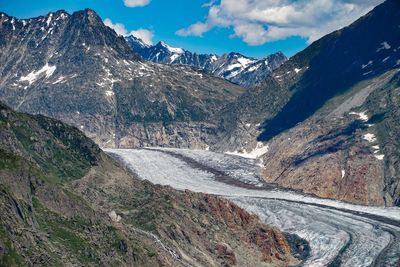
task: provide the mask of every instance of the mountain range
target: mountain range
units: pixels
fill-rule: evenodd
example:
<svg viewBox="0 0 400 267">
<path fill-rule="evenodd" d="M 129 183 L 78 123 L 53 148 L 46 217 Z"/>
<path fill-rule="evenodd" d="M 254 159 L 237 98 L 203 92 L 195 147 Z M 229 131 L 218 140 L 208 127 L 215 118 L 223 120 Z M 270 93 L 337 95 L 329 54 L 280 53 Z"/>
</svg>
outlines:
<svg viewBox="0 0 400 267">
<path fill-rule="evenodd" d="M 144 59 L 155 63 L 166 64 L 187 65 L 195 67 L 208 73 L 240 85 L 247 88 L 251 87 L 262 81 L 274 70 L 284 63 L 288 58 L 281 52 L 274 53 L 262 59 L 257 59 L 245 56 L 234 52 L 220 56 L 213 54 L 199 54 L 188 51 L 181 48 L 174 48 L 163 42 L 160 42 L 153 46 L 145 44 L 142 40 L 131 35 L 125 38 L 128 44 Z"/>
<path fill-rule="evenodd" d="M 267 186 L 300 196 L 304 194 L 343 201 L 362 205 L 394 207 L 400 204 L 400 1 L 387 0 L 349 26 L 322 37 L 288 60 L 280 51 L 260 60 L 234 53 L 219 55 L 198 54 L 160 42 L 153 47 L 132 36 L 124 38 L 108 27 L 93 10 L 87 9 L 70 14 L 63 10 L 35 18 L 21 19 L 0 12 L 0 266 L 297 266 L 301 266 L 310 254 L 308 243 L 297 235 L 284 233 L 228 200 L 212 195 L 177 190 L 145 181 L 120 161 L 103 152 L 103 148 L 130 148 L 167 147 L 208 150 L 216 155 L 213 162 L 199 151 L 194 153 L 217 168 L 197 164 L 188 149 L 182 154 L 164 149 L 182 164 L 202 173 L 207 180 L 211 172 L 229 189 L 228 175 L 216 167 L 227 162 L 224 155 L 212 151 L 253 158 L 252 166 L 263 166 L 256 183 L 247 184 L 239 180 L 233 181 L 248 190 L 263 190 Z M 373 213 L 358 218 L 356 209 L 350 218 L 340 206 L 329 209 L 311 201 L 310 206 L 327 214 L 341 213 L 344 220 L 356 228 L 360 226 L 355 218 L 367 221 L 374 219 L 388 225 L 388 244 L 375 259 L 383 263 L 380 257 L 398 252 L 396 220 L 389 221 Z M 325 233 L 333 232 L 342 248 L 331 262 L 331 266 L 340 265 L 356 235 L 344 228 L 331 228 L 323 225 Z M 239 165 L 248 162 L 236 156 L 227 166 L 236 168 L 234 173 L 246 177 Z M 289 203 L 294 210 L 300 202 L 287 198 L 273 201 Z M 270 222 L 279 219 L 261 204 Z M 286 216 L 302 219 L 289 209 Z M 288 230 L 297 224 L 282 222 Z M 398 263 L 398 257 L 393 256 L 393 266 Z M 340 236 L 335 229 L 344 229 Z"/>
<path fill-rule="evenodd" d="M 148 62 L 140 58 L 129 46 L 124 39 L 108 28 L 94 11 L 88 9 L 70 14 L 60 11 L 36 18 L 21 20 L 1 13 L 0 52 L 1 70 L 0 89 L 0 99 L 18 111 L 49 116 L 63 121 L 77 127 L 103 147 L 162 146 L 192 147 L 205 148 L 207 142 L 202 132 L 216 132 L 214 115 L 225 106 L 233 102 L 246 90 L 229 82 L 189 66 L 164 65 Z"/>
<path fill-rule="evenodd" d="M 171 54 L 192 54 L 182 49 L 172 48 L 163 43 L 150 48 L 136 39 L 137 48 L 104 24 L 94 11 L 88 9 L 71 14 L 61 11 L 24 21 L 1 13 L 0 52 L 1 69 L 0 99 L 16 110 L 55 118 L 77 127 L 103 147 L 125 148 L 155 146 L 207 149 L 244 155 L 250 154 L 262 157 L 265 165 L 264 180 L 317 195 L 360 204 L 377 205 L 399 205 L 400 193 L 399 189 L 400 173 L 398 140 L 399 128 L 396 122 L 398 118 L 397 77 L 400 61 L 399 2 L 388 0 L 352 24 L 319 39 L 268 74 L 265 79 L 246 89 L 184 62 L 188 57 L 174 57 L 179 64 L 158 64 L 145 60 L 139 55 L 147 51 L 154 57 L 160 51 L 168 51 L 160 59 L 171 59 Z M 225 58 L 248 62 L 245 58 L 235 53 L 216 58 L 226 63 Z"/>
</svg>

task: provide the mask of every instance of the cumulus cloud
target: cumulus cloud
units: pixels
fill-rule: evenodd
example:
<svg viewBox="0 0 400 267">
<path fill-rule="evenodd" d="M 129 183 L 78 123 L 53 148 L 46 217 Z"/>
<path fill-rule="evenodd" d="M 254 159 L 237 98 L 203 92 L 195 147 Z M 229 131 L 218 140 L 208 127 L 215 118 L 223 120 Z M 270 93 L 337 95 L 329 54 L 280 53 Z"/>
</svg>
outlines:
<svg viewBox="0 0 400 267">
<path fill-rule="evenodd" d="M 119 35 L 125 36 L 128 35 L 128 32 L 124 25 L 120 23 L 115 23 L 115 24 L 108 18 L 107 18 L 103 21 L 105 25 L 111 28 Z"/>
<path fill-rule="evenodd" d="M 124 24 L 118 23 L 114 23 L 108 18 L 104 19 L 104 24 L 109 27 L 113 29 L 118 35 L 125 36 L 133 35 L 134 36 L 141 39 L 144 43 L 151 45 L 153 44 L 153 39 L 154 35 L 152 31 L 145 29 L 141 28 L 136 30 L 130 31 L 127 30 Z"/>
<path fill-rule="evenodd" d="M 130 7 L 142 7 L 147 5 L 152 1 L 150 0 L 124 0 L 124 2 L 125 6 Z"/>
<path fill-rule="evenodd" d="M 131 33 L 129 34 L 132 35 L 140 39 L 145 43 L 149 45 L 153 45 L 153 39 L 154 35 L 152 31 L 145 29 L 142 28 L 134 31 L 129 32 Z"/>
<path fill-rule="evenodd" d="M 175 33 L 182 36 L 200 36 L 214 28 L 219 27 L 229 27 L 233 29 L 233 33 L 230 37 L 236 37 L 240 38 L 249 45 L 261 45 L 271 41 L 282 40 L 292 36 L 300 36 L 307 39 L 309 43 L 316 40 L 326 34 L 343 27 L 346 26 L 361 16 L 365 14 L 375 6 L 384 1 L 382 0 L 220 0 L 219 2 L 211 1 L 207 6 L 209 9 L 207 18 L 203 21 L 199 21 L 185 28 L 179 30 Z"/>
</svg>

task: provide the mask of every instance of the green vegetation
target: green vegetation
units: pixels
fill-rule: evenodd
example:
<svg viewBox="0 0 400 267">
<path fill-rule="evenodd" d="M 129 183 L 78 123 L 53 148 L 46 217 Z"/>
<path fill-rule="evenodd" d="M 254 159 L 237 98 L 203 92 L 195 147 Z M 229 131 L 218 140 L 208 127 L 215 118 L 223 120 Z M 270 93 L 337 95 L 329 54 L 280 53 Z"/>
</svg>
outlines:
<svg viewBox="0 0 400 267">
<path fill-rule="evenodd" d="M 21 157 L 18 156 L 14 154 L 7 152 L 2 149 L 0 149 L 0 170 L 5 170 L 3 169 L 12 170 L 18 170 L 19 166 L 20 168 L 20 163 Z"/>
<path fill-rule="evenodd" d="M 19 158 L 25 158 L 25 161 L 30 162 L 37 169 L 41 169 L 46 175 L 47 180 L 54 182 L 63 182 L 81 178 L 86 174 L 91 167 L 97 164 L 97 158 L 101 151 L 96 144 L 87 138 L 77 129 L 54 120 L 41 116 L 32 116 L 25 114 L 15 112 L 0 104 L 0 128 L 5 138 L 0 141 L 0 169 L 21 169 L 18 164 Z M 18 156 L 12 155 L 12 151 L 15 151 Z"/>
<path fill-rule="evenodd" d="M 90 243 L 83 237 L 87 237 L 83 231 L 91 227 L 91 222 L 90 222 L 83 218 L 77 217 L 73 219 L 67 219 L 45 208 L 39 200 L 35 197 L 32 198 L 32 203 L 35 210 L 35 216 L 40 227 L 44 231 L 49 234 L 49 240 L 56 246 L 62 246 L 70 256 L 75 257 L 80 263 L 94 263 L 99 262 L 98 256 Z"/>
<path fill-rule="evenodd" d="M 0 254 L 0 267 L 21 266 L 25 265 L 24 264 L 24 260 L 23 259 L 16 251 L 13 247 L 11 242 L 10 242 L 9 238 L 6 233 L 2 227 L 0 227 L 0 245 L 4 246 L 4 254 Z M 3 244 L 1 243 L 4 242 Z"/>
</svg>

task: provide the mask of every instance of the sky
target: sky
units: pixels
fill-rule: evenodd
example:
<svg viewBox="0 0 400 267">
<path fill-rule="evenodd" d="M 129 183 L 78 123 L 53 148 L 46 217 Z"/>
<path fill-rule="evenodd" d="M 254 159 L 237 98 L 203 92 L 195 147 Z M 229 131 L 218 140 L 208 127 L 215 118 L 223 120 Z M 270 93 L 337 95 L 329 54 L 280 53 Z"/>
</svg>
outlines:
<svg viewBox="0 0 400 267">
<path fill-rule="evenodd" d="M 125 35 L 132 34 L 151 44 L 163 41 L 174 47 L 180 47 L 193 52 L 212 54 L 220 54 L 232 52 L 238 52 L 250 57 L 261 58 L 276 51 L 281 51 L 290 57 L 324 35 L 348 25 L 384 0 L 34 0 L 0 0 L 0 11 L 19 18 L 29 18 L 44 15 L 50 12 L 63 9 L 70 13 L 87 8 L 94 9 L 107 25 L 113 28 L 118 34 Z"/>
</svg>

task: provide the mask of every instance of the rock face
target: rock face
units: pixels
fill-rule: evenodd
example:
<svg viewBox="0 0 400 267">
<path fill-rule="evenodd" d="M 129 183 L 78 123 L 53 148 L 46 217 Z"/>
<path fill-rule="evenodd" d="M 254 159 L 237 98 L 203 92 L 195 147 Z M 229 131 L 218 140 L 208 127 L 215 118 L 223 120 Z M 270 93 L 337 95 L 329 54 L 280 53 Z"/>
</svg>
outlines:
<svg viewBox="0 0 400 267">
<path fill-rule="evenodd" d="M 244 56 L 238 53 L 231 53 L 220 56 L 212 54 L 198 54 L 179 48 L 175 48 L 171 47 L 164 42 L 160 42 L 153 46 L 144 44 L 143 41 L 133 36 L 124 37 L 132 49 L 145 59 L 156 63 L 165 64 L 189 65 L 203 70 L 208 73 L 248 88 L 262 81 L 274 70 L 284 63 L 287 59 L 285 55 L 281 52 L 274 53 L 260 60 Z"/>
<path fill-rule="evenodd" d="M 87 9 L 70 15 L 63 11 L 51 13 L 44 17 L 22 20 L 1 13 L 0 52 L 0 99 L 17 110 L 37 114 L 42 114 L 61 120 L 77 127 L 103 147 L 118 147 L 127 143 L 131 145 L 179 145 L 185 147 L 206 147 L 205 141 L 200 138 L 203 128 L 216 129 L 216 120 L 212 118 L 217 112 L 234 101 L 244 92 L 243 88 L 187 66 L 168 66 L 145 62 L 134 53 L 125 40 L 104 24 L 94 11 Z M 187 137 L 179 135 L 181 131 L 188 133 Z M 167 135 L 171 130 L 175 135 Z M 208 124 L 202 128 L 197 125 Z"/>
<path fill-rule="evenodd" d="M 259 219 L 231 203 L 217 197 L 187 192 L 178 192 L 166 187 L 157 186 L 138 180 L 101 151 L 95 144 L 77 129 L 66 125 L 58 121 L 41 116 L 32 116 L 15 112 L 0 104 L 0 213 L 0 265 L 11 266 L 37 265 L 90 266 L 185 266 L 189 265 L 204 266 L 252 265 L 285 266 L 298 263 L 291 255 L 288 244 L 279 230 L 260 223 Z"/>
<path fill-rule="evenodd" d="M 265 171 L 265 180 L 298 189 L 324 197 L 330 197 L 361 204 L 376 205 L 399 205 L 400 193 L 399 189 L 400 169 L 397 163 L 400 151 L 398 147 L 398 142 L 393 136 L 399 135 L 398 125 L 394 122 L 398 116 L 400 103 L 398 96 L 398 73 L 400 66 L 400 12 L 400 2 L 388 0 L 351 25 L 324 37 L 293 57 L 274 72 L 264 83 L 253 90 L 247 92 L 233 105 L 226 109 L 221 128 L 227 129 L 226 134 L 216 149 L 225 150 L 234 148 L 248 151 L 255 148 L 258 141 L 266 142 L 270 151 L 264 155 Z"/>
</svg>

